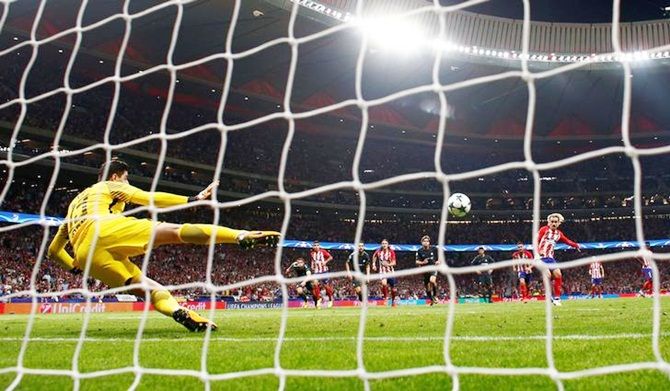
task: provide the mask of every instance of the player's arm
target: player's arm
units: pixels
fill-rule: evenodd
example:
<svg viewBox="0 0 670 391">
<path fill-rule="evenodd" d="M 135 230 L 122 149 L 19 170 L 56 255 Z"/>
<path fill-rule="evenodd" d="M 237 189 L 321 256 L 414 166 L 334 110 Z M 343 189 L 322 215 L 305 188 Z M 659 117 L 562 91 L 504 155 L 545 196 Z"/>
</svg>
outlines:
<svg viewBox="0 0 670 391">
<path fill-rule="evenodd" d="M 490 255 L 487 255 L 488 260 L 489 262 L 487 263 L 492 264 L 496 262 Z M 493 269 L 489 269 L 488 272 L 488 274 L 492 274 L 493 273 Z"/>
<path fill-rule="evenodd" d="M 426 261 L 421 260 L 419 253 L 419 251 L 417 251 L 415 257 L 415 262 L 416 266 L 422 266 L 426 264 L 428 262 Z"/>
<path fill-rule="evenodd" d="M 82 271 L 74 267 L 74 259 L 65 249 L 66 244 L 68 243 L 67 224 L 63 223 L 59 228 L 55 236 L 49 246 L 47 254 L 49 258 L 55 261 L 65 270 L 77 274 Z"/>
<path fill-rule="evenodd" d="M 378 253 L 379 252 L 375 251 L 372 258 L 372 270 L 375 271 L 377 270 L 378 254 Z"/>
<path fill-rule="evenodd" d="M 389 266 L 394 267 L 396 266 L 396 255 L 394 250 L 390 249 L 389 252 L 390 250 Z"/>
<path fill-rule="evenodd" d="M 305 287 L 307 282 L 312 273 L 311 272 L 310 268 L 306 265 L 305 266 L 305 270 L 306 268 L 305 274 L 305 278 L 300 284 L 301 287 Z"/>
<path fill-rule="evenodd" d="M 560 232 L 559 241 L 564 243 L 578 250 L 580 249 L 580 245 L 577 243 L 568 238 L 561 230 Z"/>
<path fill-rule="evenodd" d="M 471 264 L 471 265 L 476 266 L 480 264 L 480 262 L 478 262 L 477 257 L 476 255 L 476 257 L 472 259 Z M 480 275 L 481 273 L 482 272 L 478 270 L 477 272 L 476 270 L 476 274 Z"/>
<path fill-rule="evenodd" d="M 333 256 L 326 250 L 324 249 L 322 250 L 324 253 L 324 264 L 326 264 L 326 265 L 331 261 L 333 260 Z"/>
<path fill-rule="evenodd" d="M 196 196 L 190 197 L 164 192 L 148 192 L 128 184 L 116 182 L 108 182 L 108 186 L 112 194 L 117 198 L 123 202 L 127 202 L 139 205 L 149 205 L 152 201 L 158 207 L 166 207 L 185 204 L 187 203 L 206 199 L 210 197 L 213 190 L 218 186 L 218 182 L 213 182 Z"/>
<path fill-rule="evenodd" d="M 345 264 L 345 268 L 347 273 L 347 278 L 352 279 L 351 269 L 349 264 L 352 259 L 352 255 L 350 255 L 349 258 Z"/>
<path fill-rule="evenodd" d="M 293 262 L 285 271 L 286 276 L 287 275 L 291 275 L 290 274 L 294 266 Z"/>
<path fill-rule="evenodd" d="M 532 260 L 534 257 L 533 253 L 527 250 L 523 250 L 525 251 L 525 257 L 530 260 Z M 533 266 L 531 263 L 527 263 L 529 264 L 526 264 L 526 269 L 531 272 L 532 272 L 533 268 Z"/>
<path fill-rule="evenodd" d="M 537 246 L 539 247 L 541 243 L 542 239 L 545 235 L 547 231 L 549 228 L 548 226 L 544 226 L 539 230 L 538 235 L 538 241 Z M 545 254 L 541 252 L 541 248 L 538 248 L 538 254 L 543 257 L 545 256 Z"/>
<path fill-rule="evenodd" d="M 604 278 L 605 276 L 604 268 L 603 265 L 600 265 L 601 276 Z"/>
</svg>

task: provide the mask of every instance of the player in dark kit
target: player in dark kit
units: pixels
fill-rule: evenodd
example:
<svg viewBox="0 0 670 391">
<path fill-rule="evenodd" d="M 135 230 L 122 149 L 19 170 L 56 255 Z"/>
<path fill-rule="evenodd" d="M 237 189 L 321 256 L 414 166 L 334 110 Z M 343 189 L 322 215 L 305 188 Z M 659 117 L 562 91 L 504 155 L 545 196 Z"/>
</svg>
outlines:
<svg viewBox="0 0 670 391">
<path fill-rule="evenodd" d="M 305 262 L 304 258 L 300 257 L 285 270 L 285 274 L 288 276 L 292 275 L 296 277 L 309 277 L 311 274 L 309 267 Z M 308 304 L 307 293 L 306 294 L 305 289 L 310 292 L 314 291 L 314 287 L 311 281 L 304 280 L 296 286 L 296 290 L 298 294 L 304 301 L 303 307 L 307 308 Z M 317 304 L 318 295 L 313 295 L 315 306 Z"/>
<path fill-rule="evenodd" d="M 480 296 L 485 297 L 488 303 L 492 303 L 492 293 L 493 289 L 492 274 L 494 270 L 490 269 L 483 272 L 481 271 L 477 271 L 478 277 L 478 289 Z M 489 255 L 485 254 L 485 247 L 478 247 L 478 255 L 471 261 L 471 265 L 475 266 L 480 265 L 487 265 L 491 264 L 495 262 Z"/>
<path fill-rule="evenodd" d="M 436 265 L 438 261 L 437 249 L 430 245 L 430 237 L 426 235 L 421 238 L 422 247 L 416 252 L 416 259 L 415 264 L 419 267 L 434 265 Z M 430 306 L 434 305 L 437 301 L 437 271 L 433 271 L 424 273 L 424 283 L 427 295 L 430 300 Z"/>
<path fill-rule="evenodd" d="M 353 285 L 357 294 L 358 299 L 361 303 L 363 301 L 361 285 L 362 285 L 361 280 L 357 278 L 354 278 L 351 272 L 356 270 L 354 265 L 355 257 L 356 252 L 352 252 L 349 256 L 346 264 L 345 265 L 347 273 L 347 278 L 353 281 Z M 357 252 L 358 254 L 358 261 L 359 271 L 363 273 L 368 277 L 370 273 L 370 266 L 371 262 L 369 254 L 365 252 L 363 243 L 359 243 Z"/>
</svg>

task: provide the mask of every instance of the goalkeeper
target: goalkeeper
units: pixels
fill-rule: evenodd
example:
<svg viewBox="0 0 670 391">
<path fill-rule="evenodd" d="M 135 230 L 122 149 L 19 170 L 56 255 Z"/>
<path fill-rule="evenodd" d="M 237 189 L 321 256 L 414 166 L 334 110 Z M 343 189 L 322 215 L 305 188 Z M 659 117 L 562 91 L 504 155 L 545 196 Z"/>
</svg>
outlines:
<svg viewBox="0 0 670 391">
<path fill-rule="evenodd" d="M 122 216 L 126 203 L 148 206 L 153 199 L 154 206 L 163 207 L 186 204 L 193 201 L 208 199 L 218 183 L 214 182 L 196 196 L 189 197 L 160 192 L 146 192 L 130 185 L 128 181 L 128 164 L 114 159 L 108 165 L 107 177 L 103 181 L 104 165 L 100 169 L 99 182 L 80 192 L 69 205 L 66 222 L 61 225 L 48 250 L 48 256 L 59 263 L 63 268 L 73 273 L 81 273 L 90 257 L 89 271 L 91 276 L 114 288 L 146 281 L 149 285 L 151 302 L 157 311 L 171 317 L 191 331 L 217 330 L 216 324 L 192 311 L 181 307 L 167 289 L 160 284 L 142 275 L 141 270 L 128 258 L 141 255 L 147 251 L 151 238 L 154 233 L 153 247 L 169 244 L 192 244 L 207 245 L 213 236 L 215 243 L 236 243 L 245 249 L 261 246 L 276 247 L 280 234 L 274 231 L 245 231 L 207 224 L 175 224 Z M 145 296 L 144 289 L 137 288 L 129 291 L 140 298 Z M 74 252 L 74 259 L 64 248 L 69 241 Z"/>
</svg>

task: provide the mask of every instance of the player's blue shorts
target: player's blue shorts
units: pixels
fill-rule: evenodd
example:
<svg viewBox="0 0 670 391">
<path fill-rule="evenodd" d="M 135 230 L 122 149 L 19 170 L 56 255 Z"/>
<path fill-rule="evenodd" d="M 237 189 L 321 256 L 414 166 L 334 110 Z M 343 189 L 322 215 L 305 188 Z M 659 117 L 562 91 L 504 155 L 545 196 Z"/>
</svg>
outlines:
<svg viewBox="0 0 670 391">
<path fill-rule="evenodd" d="M 602 278 L 592 278 L 592 285 L 602 285 Z"/>
<path fill-rule="evenodd" d="M 395 288 L 396 282 L 396 278 L 387 278 L 386 281 L 387 279 L 387 284 L 393 288 L 394 286 Z"/>
<path fill-rule="evenodd" d="M 550 257 L 542 257 L 541 260 L 543 263 L 547 264 L 548 268 L 551 270 L 559 268 L 559 266 L 554 258 Z"/>
<path fill-rule="evenodd" d="M 519 271 L 518 274 L 518 278 L 520 279 L 524 279 L 527 283 L 530 279 L 531 273 Z"/>
<path fill-rule="evenodd" d="M 653 275 L 652 268 L 642 268 L 642 270 L 643 278 L 648 279 L 652 279 L 653 277 Z"/>
</svg>

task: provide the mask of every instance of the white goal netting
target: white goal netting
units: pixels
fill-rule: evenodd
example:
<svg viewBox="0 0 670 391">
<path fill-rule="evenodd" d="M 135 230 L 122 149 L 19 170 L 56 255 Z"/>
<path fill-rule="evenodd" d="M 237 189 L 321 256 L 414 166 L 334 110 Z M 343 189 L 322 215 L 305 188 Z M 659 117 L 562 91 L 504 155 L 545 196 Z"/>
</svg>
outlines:
<svg viewBox="0 0 670 391">
<path fill-rule="evenodd" d="M 433 47 L 433 77 L 430 83 L 372 100 L 364 98 L 362 83 L 365 59 L 369 49 L 368 35 L 363 34 L 355 69 L 355 98 L 320 108 L 297 113 L 292 111 L 292 97 L 299 52 L 303 46 L 316 40 L 357 26 L 356 15 L 363 14 L 364 0 L 360 0 L 350 20 L 314 34 L 298 37 L 294 31 L 300 10 L 309 2 L 293 1 L 287 35 L 245 51 L 234 52 L 233 38 L 242 1 L 236 0 L 224 48 L 218 53 L 186 63 L 175 63 L 173 55 L 182 25 L 183 10 L 193 1 L 165 1 L 136 13 L 129 12 L 130 0 L 124 1 L 123 12 L 91 24 L 83 25 L 85 12 L 96 2 L 82 0 L 74 28 L 40 39 L 37 33 L 47 1 L 41 0 L 34 18 L 29 39 L 0 51 L 0 57 L 11 55 L 19 50 L 29 50 L 30 57 L 23 70 L 17 98 L 0 103 L 0 110 L 16 106 L 19 111 L 6 156 L 0 163 L 7 171 L 7 180 L 0 193 L 0 205 L 6 198 L 17 169 L 47 158 L 54 161 L 53 174 L 39 213 L 43 218 L 39 221 L 0 227 L 0 232 L 5 234 L 30 225 L 41 224 L 43 232 L 29 290 L 12 293 L 9 298 L 29 295 L 32 299 L 32 309 L 15 366 L 0 368 L 0 374 L 15 374 L 9 389 L 20 387 L 24 375 L 52 375 L 72 377 L 75 389 L 79 389 L 81 380 L 126 373 L 134 374 L 133 389 L 139 385 L 143 375 L 188 376 L 200 379 L 208 390 L 213 381 L 274 374 L 279 378 L 279 388 L 283 390 L 289 377 L 350 377 L 360 379 L 369 390 L 371 380 L 435 373 L 448 374 L 452 379 L 453 389 L 458 389 L 461 375 L 540 375 L 550 377 L 562 391 L 563 380 L 651 368 L 670 374 L 670 364 L 664 360 L 660 349 L 661 325 L 661 309 L 659 297 L 659 273 L 655 261 L 670 257 L 652 253 L 646 248 L 642 220 L 640 157 L 670 153 L 669 146 L 640 149 L 631 144 L 629 127 L 632 82 L 630 58 L 622 49 L 619 31 L 619 0 L 613 0 L 612 37 L 613 52 L 536 72 L 529 70 L 530 13 L 531 1 L 524 0 L 523 50 L 518 56 L 521 70 L 512 70 L 449 84 L 440 81 L 439 70 L 448 45 Z M 160 143 L 156 170 L 150 189 L 156 190 L 170 142 L 214 127 L 220 132 L 222 138 L 213 179 L 221 178 L 228 134 L 275 120 L 288 121 L 288 131 L 282 150 L 276 191 L 271 191 L 237 202 L 219 202 L 215 194 L 212 200 L 200 202 L 214 209 L 214 225 L 219 223 L 219 210 L 274 197 L 281 199 L 285 213 L 281 231 L 284 237 L 288 230 L 294 201 L 336 190 L 354 190 L 360 198 L 354 244 L 361 242 L 366 215 L 366 194 L 369 190 L 421 179 L 433 179 L 442 184 L 444 197 L 438 241 L 439 248 L 444 248 L 448 214 L 446 205 L 451 182 L 521 168 L 532 174 L 534 190 L 532 241 L 537 248 L 537 236 L 543 217 L 540 212 L 541 188 L 540 172 L 560 168 L 609 154 L 626 154 L 632 163 L 635 175 L 634 191 L 635 235 L 639 249 L 604 255 L 599 260 L 606 262 L 642 257 L 650 258 L 654 274 L 653 323 L 652 343 L 655 361 L 598 367 L 570 372 L 559 371 L 554 364 L 553 309 L 550 300 L 545 301 L 547 367 L 525 368 L 464 367 L 455 365 L 450 352 L 454 327 L 456 296 L 451 294 L 444 334 L 443 365 L 379 372 L 367 371 L 364 358 L 368 290 L 365 283 L 356 346 L 357 368 L 350 370 L 300 370 L 284 368 L 281 358 L 288 325 L 288 286 L 297 282 L 300 278 L 286 278 L 283 273 L 281 244 L 276 254 L 273 274 L 221 286 L 211 280 L 168 286 L 170 290 L 198 288 L 210 293 L 213 303 L 217 292 L 264 282 L 275 282 L 281 286 L 283 307 L 273 367 L 220 374 L 208 372 L 207 359 L 211 334 L 209 330 L 204 336 L 200 371 L 143 367 L 139 357 L 149 306 L 145 307 L 135 341 L 132 366 L 91 372 L 80 371 L 80 355 L 85 342 L 91 313 L 86 311 L 69 371 L 27 367 L 24 362 L 41 299 L 66 294 L 82 294 L 90 306 L 100 294 L 122 292 L 133 286 L 93 293 L 84 277 L 83 287 L 63 292 L 38 293 L 36 280 L 49 243 L 51 222 L 47 218 L 47 204 L 59 174 L 62 159 L 82 155 L 91 150 L 102 147 L 109 162 L 117 151 L 142 142 L 155 140 Z M 624 91 L 621 112 L 621 137 L 624 145 L 599 149 L 548 163 L 537 163 L 533 160 L 532 147 L 536 100 L 536 82 L 566 72 L 588 66 L 590 62 L 611 57 L 621 65 Z M 524 160 L 458 174 L 447 174 L 441 163 L 448 115 L 447 93 L 509 78 L 521 78 L 528 87 L 528 102 L 524 143 Z M 397 99 L 423 93 L 435 93 L 439 98 L 439 124 L 434 158 L 434 170 L 403 175 L 373 182 L 361 181 L 360 166 L 369 127 L 369 110 Z M 115 144 L 110 141 L 115 116 L 109 115 L 102 144 L 62 152 L 59 142 L 75 96 L 107 83 L 114 85 L 115 94 L 108 111 L 116 112 L 121 84 L 160 70 L 169 73 L 169 86 L 159 131 L 124 143 Z M 294 140 L 296 121 L 339 110 L 344 108 L 360 110 L 362 120 L 349 181 L 335 183 L 299 192 L 286 191 L 285 180 L 288 155 Z M 273 46 L 288 44 L 291 49 L 291 59 L 281 111 L 246 122 L 232 124 L 224 122 L 224 112 L 237 62 Z M 218 101 L 217 121 L 178 133 L 167 133 L 167 124 L 173 102 L 178 72 L 214 60 L 226 62 L 226 75 Z M 137 20 L 165 8 L 175 8 L 176 16 L 165 62 L 139 73 L 123 75 L 122 68 L 131 31 L 138 28 Z M 113 76 L 73 88 L 70 77 L 84 34 L 119 20 L 125 24 L 125 32 L 115 63 Z M 13 153 L 29 106 L 61 92 L 68 102 L 54 136 L 53 150 L 24 160 L 16 160 Z M 73 33 L 76 37 L 60 88 L 28 98 L 25 92 L 26 81 L 41 48 Z M 476 0 L 445 7 L 436 0 L 424 7 L 393 15 L 397 20 L 423 15 L 433 15 L 439 18 L 439 31 L 434 39 L 448 41 L 444 15 L 482 3 Z M 447 278 L 450 292 L 457 292 L 454 276 L 487 270 L 509 268 L 520 262 L 509 260 L 485 266 L 451 268 L 445 261 L 444 251 L 440 250 L 440 265 L 431 267 Z M 158 214 L 180 209 L 151 206 L 125 211 L 126 215 L 146 210 L 156 222 Z M 0 32 L 15 2 L 1 0 Z M 366 277 L 355 263 L 355 278 L 369 282 L 389 277 L 381 274 Z M 562 269 L 588 265 L 593 260 L 585 257 L 561 264 Z M 426 269 L 405 269 L 394 274 L 400 277 L 423 273 Z M 207 270 L 212 271 L 215 253 L 213 242 L 208 251 Z M 670 50 L 670 45 L 647 50 L 652 54 Z M 545 274 L 544 283 L 547 298 L 551 296 L 550 282 Z M 147 271 L 150 253 L 143 259 L 142 270 Z M 345 273 L 331 273 L 322 277 L 344 277 Z M 537 262 L 537 268 L 546 272 L 546 266 Z M 214 318 L 213 305 L 209 316 Z"/>
</svg>

